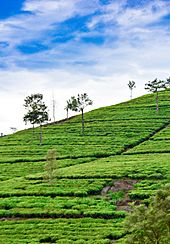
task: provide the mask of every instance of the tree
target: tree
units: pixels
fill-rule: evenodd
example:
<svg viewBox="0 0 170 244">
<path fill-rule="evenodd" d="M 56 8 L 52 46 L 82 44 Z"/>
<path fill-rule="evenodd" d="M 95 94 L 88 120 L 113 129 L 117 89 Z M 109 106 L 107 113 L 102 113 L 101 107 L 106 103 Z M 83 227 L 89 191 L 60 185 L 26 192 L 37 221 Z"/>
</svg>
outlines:
<svg viewBox="0 0 170 244">
<path fill-rule="evenodd" d="M 125 220 L 125 228 L 128 234 L 125 243 L 133 244 L 134 243 L 139 244 L 143 243 L 148 244 L 161 244 L 170 243 L 170 183 L 163 188 L 157 192 L 157 194 L 152 198 L 151 202 L 148 207 L 145 205 L 141 205 L 137 207 L 135 207 L 133 212 L 129 214 Z"/>
<path fill-rule="evenodd" d="M 81 112 L 81 116 L 82 128 L 82 135 L 84 135 L 84 109 L 88 106 L 93 104 L 93 101 L 89 99 L 88 95 L 86 94 L 88 93 L 83 93 L 85 94 L 78 94 L 77 98 L 74 97 L 76 96 L 71 97 L 71 109 L 72 111 Z"/>
<path fill-rule="evenodd" d="M 77 105 L 76 98 L 75 97 L 71 97 L 70 99 L 66 101 L 67 105 L 66 105 L 65 109 L 67 113 L 67 120 L 68 118 L 68 114 L 69 108 L 71 111 L 73 107 L 75 107 L 76 103 Z"/>
<path fill-rule="evenodd" d="M 56 150 L 54 149 L 52 149 L 47 152 L 46 160 L 46 164 L 44 168 L 45 170 L 45 175 L 44 179 L 51 183 L 52 183 L 52 181 L 55 177 L 54 172 L 57 168 L 56 157 Z"/>
<path fill-rule="evenodd" d="M 43 122 L 48 121 L 48 116 L 47 107 L 43 101 L 43 95 L 38 93 L 36 94 L 32 94 L 31 96 L 27 96 L 24 101 L 25 101 L 24 106 L 27 109 L 27 113 L 25 114 L 23 119 L 26 123 L 29 122 L 33 125 L 33 132 L 34 130 L 34 126 L 35 124 L 39 124 L 40 126 L 40 146 L 42 143 L 42 123 L 45 123 Z"/>
<path fill-rule="evenodd" d="M 145 89 L 150 91 L 151 92 L 156 93 L 156 110 L 158 113 L 159 109 L 159 104 L 158 91 L 162 90 L 167 88 L 167 83 L 165 81 L 161 80 L 158 80 L 156 77 L 156 79 L 152 81 L 147 81 L 149 82 L 145 84 Z"/>
<path fill-rule="evenodd" d="M 167 87 L 170 87 L 170 77 L 166 79 L 166 83 Z"/>
<path fill-rule="evenodd" d="M 136 88 L 135 82 L 133 81 L 129 81 L 128 86 L 130 90 L 131 94 L 130 97 L 132 100 L 132 91 L 135 87 Z"/>
</svg>

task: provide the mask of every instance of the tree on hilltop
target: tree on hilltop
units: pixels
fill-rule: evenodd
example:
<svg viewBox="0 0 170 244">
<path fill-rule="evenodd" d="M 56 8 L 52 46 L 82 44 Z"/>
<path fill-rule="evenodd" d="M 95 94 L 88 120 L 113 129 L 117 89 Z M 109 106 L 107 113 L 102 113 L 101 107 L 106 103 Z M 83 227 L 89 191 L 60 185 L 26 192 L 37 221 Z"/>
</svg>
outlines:
<svg viewBox="0 0 170 244">
<path fill-rule="evenodd" d="M 131 93 L 130 97 L 132 100 L 132 92 L 135 87 L 136 89 L 135 81 L 129 81 L 128 86 L 130 90 Z"/>
<path fill-rule="evenodd" d="M 165 81 L 161 80 L 158 80 L 156 77 L 156 79 L 152 81 L 147 81 L 149 82 L 145 84 L 145 89 L 156 94 L 156 110 L 158 113 L 159 109 L 159 102 L 158 91 L 163 90 L 167 88 L 167 83 Z"/>
<path fill-rule="evenodd" d="M 31 96 L 27 96 L 24 101 L 24 106 L 27 110 L 27 113 L 25 114 L 23 119 L 26 123 L 29 122 L 33 125 L 33 132 L 34 130 L 34 126 L 35 124 L 39 124 L 40 126 L 40 146 L 42 143 L 42 123 L 45 123 L 43 122 L 48 121 L 48 116 L 47 107 L 43 101 L 43 95 L 38 93 L 36 94 L 32 94 Z"/>
<path fill-rule="evenodd" d="M 65 102 L 67 103 L 64 109 L 66 110 L 67 114 L 67 120 L 68 118 L 68 111 L 71 110 L 72 110 L 73 106 L 74 108 L 77 103 L 76 102 L 76 98 L 73 96 L 68 100 Z"/>
<path fill-rule="evenodd" d="M 81 112 L 81 116 L 82 128 L 82 135 L 84 135 L 84 109 L 88 106 L 93 104 L 93 101 L 88 97 L 87 93 L 83 93 L 85 94 L 78 94 L 77 98 L 74 97 L 76 96 L 71 97 L 71 109 L 72 111 Z"/>
<path fill-rule="evenodd" d="M 167 87 L 170 87 L 170 77 L 166 79 L 166 83 Z"/>
</svg>

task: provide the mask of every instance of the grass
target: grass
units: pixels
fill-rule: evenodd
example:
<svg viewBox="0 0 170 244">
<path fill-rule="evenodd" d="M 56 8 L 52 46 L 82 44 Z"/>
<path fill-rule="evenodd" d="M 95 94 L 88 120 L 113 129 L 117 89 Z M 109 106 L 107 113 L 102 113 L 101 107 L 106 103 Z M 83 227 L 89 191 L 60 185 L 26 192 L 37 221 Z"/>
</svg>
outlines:
<svg viewBox="0 0 170 244">
<path fill-rule="evenodd" d="M 124 243 L 123 219 L 126 215 L 126 211 L 117 209 L 121 207 L 127 207 L 129 203 L 124 200 L 128 197 L 128 201 L 141 202 L 148 202 L 150 197 L 163 185 L 170 182 L 170 165 L 169 161 L 170 155 L 170 89 L 159 93 L 160 109 L 159 113 L 156 112 L 154 93 L 127 102 L 94 110 L 85 114 L 85 136 L 81 136 L 81 116 L 76 116 L 68 121 L 50 124 L 43 126 L 43 145 L 39 147 L 39 128 L 35 128 L 35 134 L 32 133 L 32 129 L 25 130 L 0 138 L 0 238 L 2 243 L 104 243 L 110 243 L 116 240 L 119 243 Z M 54 173 L 56 177 L 52 182 L 45 182 L 44 175 L 45 157 L 49 149 L 57 149 L 57 169 Z M 120 185 L 126 181 L 133 181 L 132 187 L 125 189 Z M 122 201 L 125 206 L 119 206 Z M 119 185 L 117 190 L 115 185 Z"/>
</svg>

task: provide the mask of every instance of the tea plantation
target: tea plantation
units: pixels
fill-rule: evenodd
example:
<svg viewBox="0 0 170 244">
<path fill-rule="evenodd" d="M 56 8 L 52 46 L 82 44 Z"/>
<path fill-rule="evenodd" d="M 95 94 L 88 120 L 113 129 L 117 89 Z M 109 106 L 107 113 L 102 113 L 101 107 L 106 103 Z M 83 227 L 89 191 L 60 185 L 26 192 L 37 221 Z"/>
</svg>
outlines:
<svg viewBox="0 0 170 244">
<path fill-rule="evenodd" d="M 35 128 L 35 133 L 30 129 L 0 138 L 0 243 L 4 244 L 33 243 L 92 243 L 98 244 L 111 243 L 125 243 L 126 234 L 123 225 L 123 221 L 130 208 L 131 203 L 139 204 L 143 201 L 147 203 L 156 190 L 170 181 L 170 90 L 159 92 L 159 112 L 156 112 L 154 94 L 146 95 L 121 104 L 101 108 L 85 113 L 85 135 L 81 136 L 81 119 L 80 114 L 66 121 L 61 121 L 43 126 L 43 144 L 39 146 L 39 128 Z M 51 182 L 44 180 L 45 172 L 46 154 L 51 149 L 55 149 L 57 153 L 55 177 Z"/>
</svg>

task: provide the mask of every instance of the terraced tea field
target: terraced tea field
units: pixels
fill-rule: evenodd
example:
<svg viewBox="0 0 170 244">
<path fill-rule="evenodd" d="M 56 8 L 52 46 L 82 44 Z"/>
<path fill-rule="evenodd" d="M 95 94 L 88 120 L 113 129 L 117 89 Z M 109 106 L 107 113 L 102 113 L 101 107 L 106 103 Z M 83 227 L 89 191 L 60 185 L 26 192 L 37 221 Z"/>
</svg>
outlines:
<svg viewBox="0 0 170 244">
<path fill-rule="evenodd" d="M 81 117 L 77 116 L 66 121 L 45 125 L 43 129 L 43 144 L 39 146 L 39 128 L 35 128 L 35 133 L 30 129 L 0 138 L 0 239 L 3 244 L 22 243 L 125 243 L 126 234 L 123 228 L 123 221 L 130 208 L 128 204 L 133 201 L 137 204 L 143 201 L 148 202 L 150 196 L 163 185 L 170 181 L 170 89 L 159 93 L 160 107 L 159 113 L 156 112 L 154 94 L 146 95 L 128 102 L 91 111 L 85 114 L 85 136 L 81 136 Z M 57 154 L 55 178 L 52 182 L 44 181 L 46 159 L 46 155 L 49 149 L 56 149 Z"/>
</svg>

